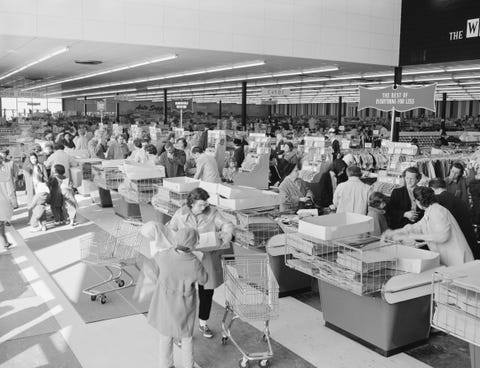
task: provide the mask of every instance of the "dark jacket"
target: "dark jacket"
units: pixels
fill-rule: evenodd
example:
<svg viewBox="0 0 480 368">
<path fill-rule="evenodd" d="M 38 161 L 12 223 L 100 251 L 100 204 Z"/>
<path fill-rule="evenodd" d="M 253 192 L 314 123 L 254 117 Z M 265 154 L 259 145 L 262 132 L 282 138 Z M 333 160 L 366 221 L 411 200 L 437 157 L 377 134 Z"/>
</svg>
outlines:
<svg viewBox="0 0 480 368">
<path fill-rule="evenodd" d="M 472 224 L 471 215 L 467 205 L 463 200 L 457 197 L 453 194 L 445 191 L 440 194 L 436 196 L 438 203 L 450 211 L 450 212 L 454 217 L 459 225 L 473 253 L 474 259 L 480 259 L 480 249 L 477 242 L 477 237 Z"/>
<path fill-rule="evenodd" d="M 333 187 L 331 178 L 330 171 L 325 171 L 321 176 L 318 185 L 319 200 L 316 202 L 323 207 L 327 207 L 332 204 L 333 196 Z"/>
<path fill-rule="evenodd" d="M 159 164 L 165 167 L 166 178 L 174 177 L 183 176 L 185 175 L 184 167 L 186 162 L 186 156 L 185 152 L 181 150 L 175 149 L 173 153 L 173 159 L 169 158 L 166 151 L 161 154 L 159 158 Z"/>
<path fill-rule="evenodd" d="M 236 148 L 233 154 L 233 159 L 235 162 L 235 166 L 238 168 L 240 168 L 245 158 L 245 154 L 244 147 L 243 145 L 237 148 Z"/>
<path fill-rule="evenodd" d="M 404 185 L 403 187 L 394 189 L 391 194 L 390 200 L 386 208 L 386 212 L 388 224 L 391 229 L 397 229 L 401 228 L 406 225 L 411 223 L 407 218 L 403 217 L 404 213 L 411 210 L 411 201 L 406 187 Z M 416 211 L 420 214 L 415 222 L 419 221 L 423 217 L 424 211 L 417 207 L 416 206 Z"/>
</svg>

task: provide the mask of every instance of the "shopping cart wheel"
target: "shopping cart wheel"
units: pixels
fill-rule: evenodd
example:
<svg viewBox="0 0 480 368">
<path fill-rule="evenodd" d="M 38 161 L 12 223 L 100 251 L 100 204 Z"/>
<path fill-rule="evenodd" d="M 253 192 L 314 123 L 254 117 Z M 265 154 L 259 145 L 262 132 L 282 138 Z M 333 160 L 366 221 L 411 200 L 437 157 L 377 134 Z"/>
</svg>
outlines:
<svg viewBox="0 0 480 368">
<path fill-rule="evenodd" d="M 116 280 L 116 282 L 118 286 L 119 287 L 123 287 L 125 284 L 124 280 L 120 279 L 118 280 Z"/>
<path fill-rule="evenodd" d="M 250 366 L 250 362 L 248 360 L 244 360 L 244 358 L 243 358 L 239 360 L 239 367 L 242 368 L 249 368 Z"/>
<path fill-rule="evenodd" d="M 91 300 L 92 302 L 96 301 L 97 296 L 95 295 L 91 295 Z"/>
<path fill-rule="evenodd" d="M 100 300 L 101 304 L 105 304 L 107 301 L 107 297 L 105 295 L 101 295 L 101 299 Z"/>
<path fill-rule="evenodd" d="M 224 336 L 225 337 L 222 337 L 221 341 L 222 345 L 226 345 L 228 341 L 228 337 Z"/>
<path fill-rule="evenodd" d="M 258 361 L 259 368 L 260 367 L 264 368 L 266 367 L 270 367 L 271 364 L 269 360 L 262 360 Z"/>
</svg>

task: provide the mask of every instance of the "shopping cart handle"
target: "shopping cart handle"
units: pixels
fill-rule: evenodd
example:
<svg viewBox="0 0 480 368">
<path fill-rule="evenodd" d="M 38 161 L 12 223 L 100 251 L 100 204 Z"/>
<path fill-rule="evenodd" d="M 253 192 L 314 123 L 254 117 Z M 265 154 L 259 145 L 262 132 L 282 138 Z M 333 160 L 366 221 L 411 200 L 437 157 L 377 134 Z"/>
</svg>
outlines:
<svg viewBox="0 0 480 368">
<path fill-rule="evenodd" d="M 228 261 L 232 261 L 235 260 L 236 256 L 235 258 L 235 255 L 223 255 L 221 256 L 222 260 Z"/>
</svg>

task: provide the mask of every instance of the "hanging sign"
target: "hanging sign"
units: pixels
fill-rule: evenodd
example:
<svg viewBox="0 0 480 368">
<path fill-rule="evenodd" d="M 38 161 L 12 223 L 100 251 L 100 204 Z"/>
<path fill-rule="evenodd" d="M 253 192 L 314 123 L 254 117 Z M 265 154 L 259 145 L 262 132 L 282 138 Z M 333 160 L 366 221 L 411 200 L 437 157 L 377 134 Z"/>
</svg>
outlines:
<svg viewBox="0 0 480 368">
<path fill-rule="evenodd" d="M 188 101 L 175 101 L 175 107 L 178 109 L 186 109 L 188 105 Z"/>
<path fill-rule="evenodd" d="M 106 103 L 105 101 L 98 101 L 97 104 L 97 111 L 105 111 Z"/>
<path fill-rule="evenodd" d="M 265 98 L 283 97 L 287 97 L 290 96 L 290 89 L 282 88 L 262 88 L 261 91 L 261 96 Z"/>
<path fill-rule="evenodd" d="M 425 86 L 416 86 L 418 87 L 398 85 L 395 90 L 393 86 L 377 89 L 371 89 L 359 86 L 360 99 L 359 102 L 358 111 L 367 108 L 373 108 L 384 111 L 391 111 L 395 108 L 395 111 L 404 112 L 418 108 L 423 108 L 431 111 L 435 111 L 435 103 L 434 98 L 435 96 L 436 84 Z"/>
</svg>

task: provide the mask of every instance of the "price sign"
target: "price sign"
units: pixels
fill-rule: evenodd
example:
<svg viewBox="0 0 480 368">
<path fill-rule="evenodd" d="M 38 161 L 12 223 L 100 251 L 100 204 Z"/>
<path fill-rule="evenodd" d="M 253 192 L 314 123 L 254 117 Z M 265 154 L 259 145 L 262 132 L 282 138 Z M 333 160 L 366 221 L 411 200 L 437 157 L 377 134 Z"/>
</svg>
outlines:
<svg viewBox="0 0 480 368">
<path fill-rule="evenodd" d="M 105 111 L 106 104 L 105 101 L 98 101 L 97 104 L 97 111 Z"/>
<path fill-rule="evenodd" d="M 339 125 L 339 130 L 341 131 L 345 131 L 345 126 L 341 125 L 340 127 Z"/>
<path fill-rule="evenodd" d="M 175 101 L 175 105 L 177 109 L 186 109 L 188 105 L 188 101 Z"/>
</svg>

